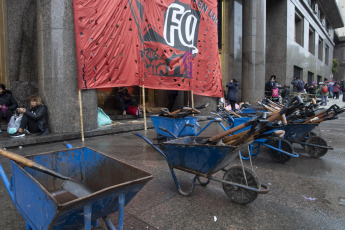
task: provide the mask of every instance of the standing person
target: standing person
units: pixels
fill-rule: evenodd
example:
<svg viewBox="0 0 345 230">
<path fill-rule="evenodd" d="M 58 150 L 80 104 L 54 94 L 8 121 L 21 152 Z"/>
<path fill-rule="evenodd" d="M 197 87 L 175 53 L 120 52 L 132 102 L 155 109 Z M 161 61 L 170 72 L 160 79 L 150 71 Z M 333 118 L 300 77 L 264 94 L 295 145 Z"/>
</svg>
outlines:
<svg viewBox="0 0 345 230">
<path fill-rule="evenodd" d="M 315 98 L 317 87 L 315 84 L 315 82 L 312 82 L 310 88 L 309 86 L 307 93 L 308 91 L 308 93 L 311 98 Z"/>
<path fill-rule="evenodd" d="M 178 90 L 168 90 L 167 93 L 168 99 L 168 103 L 167 107 L 170 113 L 171 112 L 172 112 L 173 107 L 175 102 L 178 95 Z"/>
<path fill-rule="evenodd" d="M 23 115 L 18 131 L 14 134 L 10 136 L 13 137 L 21 137 L 25 136 L 24 129 L 26 129 L 31 133 L 36 133 L 36 135 L 45 135 L 49 133 L 47 114 L 47 109 L 45 105 L 43 105 L 40 96 L 36 95 L 34 95 L 30 97 L 30 107 L 27 111 L 25 108 L 18 108 L 18 113 L 23 114 Z"/>
<path fill-rule="evenodd" d="M 341 84 L 341 88 L 343 96 L 342 101 L 345 102 L 345 81 L 343 80 L 342 79 L 340 86 Z"/>
<path fill-rule="evenodd" d="M 227 99 L 229 100 L 231 107 L 232 110 L 235 111 L 236 107 L 235 107 L 238 95 L 238 88 L 239 84 L 237 80 L 235 79 L 233 79 L 229 82 L 228 82 L 226 86 L 228 89 Z"/>
<path fill-rule="evenodd" d="M 325 82 L 321 83 L 320 81 L 320 86 L 317 91 L 317 93 L 320 93 L 321 97 L 321 107 L 322 105 L 327 106 L 327 96 L 329 92 L 329 87 L 327 83 Z"/>
<path fill-rule="evenodd" d="M 270 79 L 267 83 L 266 81 L 265 88 L 265 94 L 267 97 L 271 97 L 272 95 L 272 91 L 273 87 L 276 82 L 276 77 L 275 75 L 271 75 Z"/>
<path fill-rule="evenodd" d="M 283 104 L 285 104 L 289 101 L 290 97 L 290 88 L 289 84 L 285 83 L 283 87 L 283 89 L 281 93 L 282 101 Z"/>
<path fill-rule="evenodd" d="M 335 99 L 333 98 L 339 99 L 340 85 L 340 84 L 338 81 L 334 83 L 333 88 L 333 94 L 332 98 Z"/>
<path fill-rule="evenodd" d="M 0 123 L 4 117 L 8 123 L 10 119 L 14 112 L 18 106 L 17 102 L 10 91 L 6 89 L 5 85 L 0 83 Z"/>
<path fill-rule="evenodd" d="M 277 83 L 274 83 L 272 90 L 272 96 L 271 94 L 272 98 L 272 101 L 277 102 L 279 102 L 279 89 Z"/>
<path fill-rule="evenodd" d="M 304 82 L 296 77 L 295 76 L 293 81 L 291 81 L 291 85 L 293 86 L 293 91 L 295 95 L 301 93 L 304 89 Z"/>
</svg>

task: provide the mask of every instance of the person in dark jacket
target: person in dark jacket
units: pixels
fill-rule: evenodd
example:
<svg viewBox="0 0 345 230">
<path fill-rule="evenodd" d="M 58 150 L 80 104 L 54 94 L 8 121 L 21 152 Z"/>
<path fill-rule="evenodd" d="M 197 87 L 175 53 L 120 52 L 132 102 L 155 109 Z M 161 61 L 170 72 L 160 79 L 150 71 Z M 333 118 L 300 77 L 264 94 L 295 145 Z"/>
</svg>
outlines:
<svg viewBox="0 0 345 230">
<path fill-rule="evenodd" d="M 273 75 L 271 76 L 269 81 L 265 83 L 265 94 L 267 97 L 271 97 L 272 95 L 272 91 L 273 87 L 276 82 L 276 77 L 277 76 Z"/>
<path fill-rule="evenodd" d="M 23 114 L 23 116 L 18 131 L 14 134 L 10 136 L 13 137 L 21 137 L 25 136 L 24 129 L 27 129 L 30 133 L 34 133 L 37 135 L 45 135 L 49 133 L 48 123 L 47 116 L 47 109 L 45 105 L 43 105 L 40 96 L 36 95 L 34 95 L 30 97 L 30 108 L 27 110 L 23 108 L 18 108 L 18 113 Z"/>
<path fill-rule="evenodd" d="M 237 80 L 235 79 L 233 79 L 229 82 L 228 82 L 226 86 L 228 89 L 227 99 L 229 100 L 231 107 L 231 108 L 234 112 L 236 107 L 235 107 L 238 95 L 238 87 L 239 85 Z"/>
<path fill-rule="evenodd" d="M 18 106 L 17 102 L 14 98 L 12 94 L 9 90 L 7 90 L 4 84 L 0 84 L 0 123 L 4 117 L 8 123 L 10 119 L 14 112 Z"/>
<path fill-rule="evenodd" d="M 126 87 L 121 87 L 120 86 L 119 91 L 116 96 L 115 99 L 117 102 L 116 109 L 121 110 L 123 115 L 126 115 L 126 110 L 127 110 L 129 106 L 133 106 L 138 107 L 138 105 L 136 101 L 131 95 Z"/>
<path fill-rule="evenodd" d="M 281 93 L 282 101 L 283 104 L 285 104 L 289 101 L 290 97 L 290 89 L 289 84 L 284 84 L 283 89 Z"/>
</svg>

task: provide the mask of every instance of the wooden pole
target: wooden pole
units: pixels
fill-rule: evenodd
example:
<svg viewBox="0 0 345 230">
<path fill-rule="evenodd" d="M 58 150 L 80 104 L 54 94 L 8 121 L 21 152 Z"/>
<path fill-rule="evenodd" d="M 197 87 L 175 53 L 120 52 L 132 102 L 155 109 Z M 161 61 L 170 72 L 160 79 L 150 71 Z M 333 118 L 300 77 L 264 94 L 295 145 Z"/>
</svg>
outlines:
<svg viewBox="0 0 345 230">
<path fill-rule="evenodd" d="M 146 114 L 146 109 L 145 94 L 145 87 L 143 84 L 142 89 L 143 101 L 143 105 L 144 121 L 144 130 L 147 130 Z"/>
<path fill-rule="evenodd" d="M 79 89 L 78 92 L 79 98 L 80 114 L 81 130 L 81 134 L 82 140 L 84 143 L 84 136 L 83 125 L 83 121 L 82 106 L 81 93 L 81 89 Z"/>
<path fill-rule="evenodd" d="M 191 101 L 192 107 L 194 110 L 194 101 L 193 90 L 191 90 Z M 194 115 L 195 114 L 191 115 L 194 116 Z"/>
</svg>

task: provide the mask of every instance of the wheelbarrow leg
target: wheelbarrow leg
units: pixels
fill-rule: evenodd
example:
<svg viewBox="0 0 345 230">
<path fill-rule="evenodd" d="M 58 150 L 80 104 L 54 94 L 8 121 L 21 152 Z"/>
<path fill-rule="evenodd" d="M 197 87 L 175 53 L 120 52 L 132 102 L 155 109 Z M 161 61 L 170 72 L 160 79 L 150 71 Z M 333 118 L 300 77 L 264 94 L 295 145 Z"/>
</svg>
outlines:
<svg viewBox="0 0 345 230">
<path fill-rule="evenodd" d="M 124 214 L 125 198 L 125 194 L 123 193 L 121 194 L 120 194 L 118 199 L 119 203 L 119 218 L 118 223 L 119 221 L 119 225 L 118 229 L 120 230 L 123 230 L 123 226 Z"/>
<path fill-rule="evenodd" d="M 195 181 L 196 183 L 197 176 L 194 177 L 192 181 L 192 183 L 191 190 L 188 192 L 184 192 L 181 188 L 181 186 L 180 186 L 177 178 L 172 167 L 169 167 L 174 181 L 177 188 L 180 194 L 186 196 L 190 196 L 194 189 Z"/>
<path fill-rule="evenodd" d="M 91 230 L 91 219 L 92 209 L 92 205 L 86 205 L 88 206 L 84 206 L 84 220 L 85 230 Z"/>
<path fill-rule="evenodd" d="M 126 194 L 122 193 L 118 196 L 118 202 L 119 208 L 118 212 L 119 218 L 118 222 L 119 224 L 118 230 L 123 230 L 124 211 L 125 201 L 125 195 Z M 116 230 L 112 222 L 108 216 L 106 216 L 102 218 L 104 222 L 109 230 Z"/>
<path fill-rule="evenodd" d="M 29 222 L 26 222 L 26 230 L 32 230 L 31 226 L 27 223 Z"/>
</svg>

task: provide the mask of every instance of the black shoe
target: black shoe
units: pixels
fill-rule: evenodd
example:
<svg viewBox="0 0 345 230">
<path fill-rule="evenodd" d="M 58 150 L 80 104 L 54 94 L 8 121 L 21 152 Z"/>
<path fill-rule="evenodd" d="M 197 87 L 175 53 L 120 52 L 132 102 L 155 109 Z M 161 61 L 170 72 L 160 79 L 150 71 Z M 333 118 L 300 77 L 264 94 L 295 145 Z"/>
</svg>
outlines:
<svg viewBox="0 0 345 230">
<path fill-rule="evenodd" d="M 14 137 L 24 137 L 25 135 L 26 134 L 19 132 L 17 132 L 9 136 Z"/>
<path fill-rule="evenodd" d="M 47 135 L 49 133 L 48 129 L 45 130 L 40 132 L 35 135 L 37 136 Z"/>
</svg>

